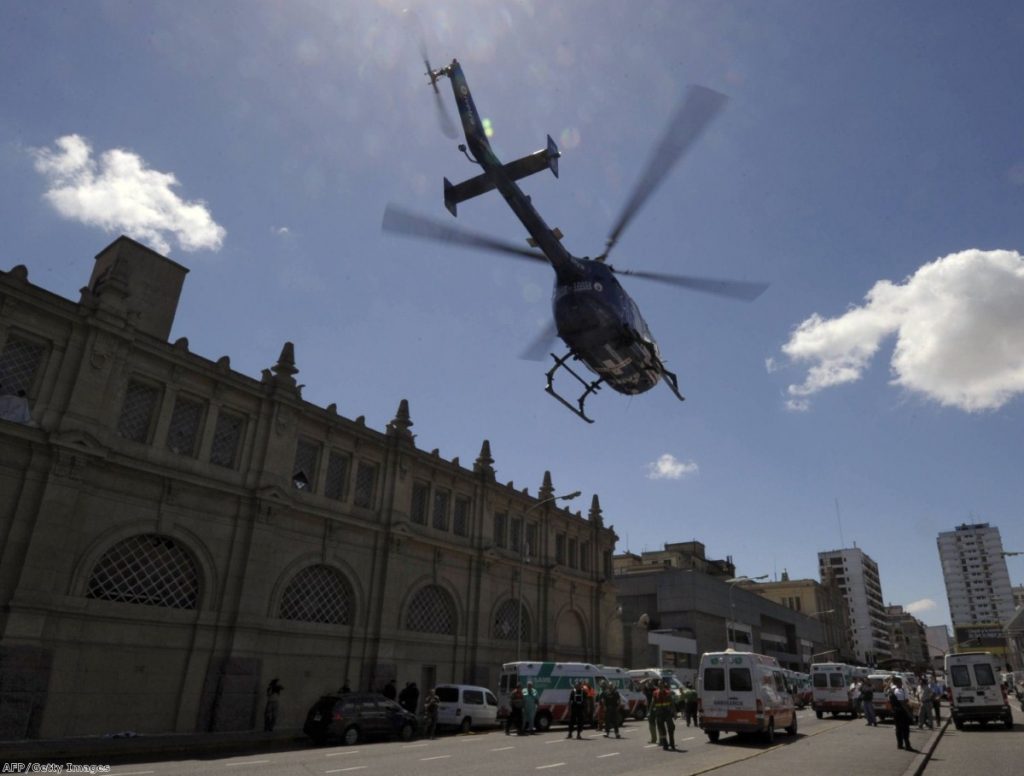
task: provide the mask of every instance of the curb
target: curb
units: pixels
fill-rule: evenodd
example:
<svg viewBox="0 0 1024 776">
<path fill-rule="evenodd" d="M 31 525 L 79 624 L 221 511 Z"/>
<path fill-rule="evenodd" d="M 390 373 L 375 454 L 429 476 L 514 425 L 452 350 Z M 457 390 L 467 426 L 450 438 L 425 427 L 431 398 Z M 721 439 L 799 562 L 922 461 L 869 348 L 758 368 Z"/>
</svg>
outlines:
<svg viewBox="0 0 1024 776">
<path fill-rule="evenodd" d="M 941 738 L 951 721 L 952 715 L 950 714 L 946 716 L 945 720 L 936 730 L 922 749 L 915 757 L 911 763 L 901 776 L 920 776 L 924 771 Z"/>
</svg>

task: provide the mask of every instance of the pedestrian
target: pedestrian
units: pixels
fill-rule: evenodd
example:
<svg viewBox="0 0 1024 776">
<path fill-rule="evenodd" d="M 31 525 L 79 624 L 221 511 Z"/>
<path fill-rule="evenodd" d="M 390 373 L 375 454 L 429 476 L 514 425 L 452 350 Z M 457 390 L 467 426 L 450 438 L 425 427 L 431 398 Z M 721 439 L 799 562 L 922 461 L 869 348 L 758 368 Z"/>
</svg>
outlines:
<svg viewBox="0 0 1024 776">
<path fill-rule="evenodd" d="M 918 717 L 918 728 L 922 729 L 926 724 L 929 729 L 934 729 L 934 724 L 932 718 L 934 697 L 932 687 L 925 676 L 921 682 L 918 689 L 918 699 L 920 703 L 920 707 Z"/>
<path fill-rule="evenodd" d="M 523 729 L 526 735 L 535 735 L 535 720 L 539 696 L 533 685 L 532 681 L 528 681 L 526 688 L 523 692 Z"/>
<path fill-rule="evenodd" d="M 867 726 L 877 726 L 877 719 L 873 701 L 874 690 L 872 685 L 870 679 L 866 678 L 861 681 L 860 688 L 860 695 Z"/>
<path fill-rule="evenodd" d="M 426 695 L 424 702 L 424 709 L 426 720 L 426 736 L 430 739 L 434 739 L 436 732 L 440 699 L 436 692 L 436 688 L 431 688 Z"/>
<path fill-rule="evenodd" d="M 691 682 L 686 682 L 682 693 L 683 705 L 687 728 L 691 726 L 691 722 L 695 727 L 697 724 L 698 695 Z"/>
<path fill-rule="evenodd" d="M 675 711 L 673 707 L 672 696 L 667 679 L 663 679 L 654 694 L 655 712 L 657 716 L 657 726 L 659 742 L 664 750 L 675 749 L 674 736 L 675 725 L 673 719 Z"/>
<path fill-rule="evenodd" d="M 892 676 L 892 687 L 889 693 L 889 700 L 893 715 L 895 732 L 897 740 L 898 748 L 913 751 L 909 739 L 911 720 L 912 716 L 909 708 L 907 696 L 903 686 L 903 679 L 898 676 Z"/>
<path fill-rule="evenodd" d="M 522 735 L 524 698 L 523 692 L 517 682 L 514 686 L 510 695 L 510 713 L 506 720 L 505 734 L 510 735 L 513 726 L 517 735 Z"/>
<path fill-rule="evenodd" d="M 851 701 L 854 719 L 858 717 L 860 713 L 862 700 L 860 692 L 860 685 L 855 678 L 851 683 L 848 691 L 848 695 Z"/>
<path fill-rule="evenodd" d="M 265 732 L 272 732 L 276 723 L 279 704 L 279 697 L 281 692 L 284 688 L 280 684 L 278 679 L 274 678 L 270 682 L 266 690 L 266 702 L 264 718 L 264 728 Z"/>
<path fill-rule="evenodd" d="M 600 714 L 596 702 L 596 698 L 597 694 L 595 688 L 591 686 L 587 680 L 583 680 L 583 690 L 585 694 L 586 702 L 585 720 L 586 724 L 597 728 L 600 724 L 600 719 L 595 714 L 596 709 Z"/>
<path fill-rule="evenodd" d="M 411 682 L 406 682 L 406 684 L 402 691 L 397 694 L 397 702 L 402 708 L 408 710 L 409 694 L 410 692 Z"/>
<path fill-rule="evenodd" d="M 569 694 L 569 709 L 570 713 L 568 738 L 572 738 L 573 730 L 576 729 L 576 738 L 581 740 L 586 706 L 586 695 L 583 686 L 582 680 L 577 680 Z"/>
<path fill-rule="evenodd" d="M 414 716 L 417 712 L 420 692 L 415 682 L 408 683 L 407 692 L 406 705 L 402 706 Z"/>
<path fill-rule="evenodd" d="M 937 725 L 941 720 L 941 700 L 945 691 L 943 685 L 938 681 L 937 677 L 932 677 L 932 698 L 933 710 L 936 723 Z"/>
<path fill-rule="evenodd" d="M 622 704 L 621 696 L 617 688 L 609 681 L 605 681 L 600 698 L 604 721 L 604 737 L 608 737 L 614 728 L 615 738 L 621 738 L 619 731 L 620 719 L 620 708 Z"/>
<path fill-rule="evenodd" d="M 390 678 L 381 691 L 384 696 L 392 701 L 396 700 L 397 692 L 394 680 Z"/>
<path fill-rule="evenodd" d="M 650 739 L 649 744 L 657 744 L 657 724 L 654 703 L 655 681 L 652 679 L 647 679 L 642 686 L 642 691 L 646 700 L 646 706 L 649 728 Z"/>
</svg>

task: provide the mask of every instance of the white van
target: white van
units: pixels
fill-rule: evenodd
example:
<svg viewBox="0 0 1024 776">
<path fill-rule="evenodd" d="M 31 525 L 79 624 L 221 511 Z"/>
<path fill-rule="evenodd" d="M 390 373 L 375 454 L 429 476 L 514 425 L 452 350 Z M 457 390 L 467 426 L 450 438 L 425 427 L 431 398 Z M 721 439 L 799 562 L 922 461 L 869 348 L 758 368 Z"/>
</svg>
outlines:
<svg viewBox="0 0 1024 776">
<path fill-rule="evenodd" d="M 945 663 L 951 707 L 951 716 L 957 729 L 962 729 L 965 721 L 975 721 L 983 725 L 990 721 L 1002 721 L 1009 730 L 1013 728 L 1013 719 L 1007 696 L 999 680 L 1000 665 L 995 656 L 987 652 L 967 652 L 946 655 Z"/>
<path fill-rule="evenodd" d="M 466 685 L 442 684 L 435 687 L 440 702 L 438 709 L 438 726 L 458 727 L 464 734 L 474 727 L 497 725 L 498 701 L 494 694 L 485 687 Z"/>
<path fill-rule="evenodd" d="M 811 665 L 812 695 L 812 707 L 820 720 L 827 711 L 835 716 L 839 713 L 850 713 L 854 719 L 858 716 L 854 698 L 850 689 L 854 679 L 854 666 L 841 663 L 816 663 Z"/>
<path fill-rule="evenodd" d="M 717 742 L 721 732 L 758 733 L 763 735 L 768 743 L 774 742 L 775 730 L 783 727 L 790 736 L 797 734 L 797 717 L 794 699 L 787 685 L 785 674 L 775 658 L 755 653 L 728 651 L 702 654 L 698 674 L 698 714 L 699 724 L 711 742 Z"/>
</svg>

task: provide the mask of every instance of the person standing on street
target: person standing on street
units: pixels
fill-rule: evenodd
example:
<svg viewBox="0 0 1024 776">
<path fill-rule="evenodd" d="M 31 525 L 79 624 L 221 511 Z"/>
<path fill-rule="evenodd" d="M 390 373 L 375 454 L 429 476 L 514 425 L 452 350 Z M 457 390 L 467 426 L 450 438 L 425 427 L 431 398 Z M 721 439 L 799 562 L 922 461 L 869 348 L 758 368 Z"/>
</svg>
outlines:
<svg viewBox="0 0 1024 776">
<path fill-rule="evenodd" d="M 920 703 L 920 707 L 918 717 L 918 728 L 922 729 L 926 724 L 930 730 L 935 727 L 932 719 L 933 707 L 933 700 L 932 687 L 927 678 L 928 677 L 924 677 L 919 685 L 918 694 L 918 699 Z"/>
<path fill-rule="evenodd" d="M 389 679 L 388 681 L 381 691 L 384 696 L 390 700 L 395 701 L 397 696 L 397 693 L 394 679 Z"/>
<path fill-rule="evenodd" d="M 426 721 L 426 728 L 425 732 L 428 739 L 434 739 L 437 727 L 440 699 L 436 692 L 436 688 L 431 688 L 426 695 L 424 702 L 424 710 Z"/>
<path fill-rule="evenodd" d="M 538 702 L 538 694 L 531 681 L 527 681 L 526 689 L 523 692 L 523 724 L 522 728 L 525 734 L 532 735 L 536 734 L 534 725 Z"/>
<path fill-rule="evenodd" d="M 675 725 L 673 720 L 674 714 L 673 701 L 668 681 L 663 679 L 660 685 L 655 691 L 654 696 L 655 710 L 657 717 L 657 726 L 659 738 L 659 742 L 664 750 L 675 749 L 674 736 Z"/>
<path fill-rule="evenodd" d="M 895 675 L 892 679 L 892 687 L 889 693 L 889 699 L 893 715 L 895 732 L 897 740 L 898 748 L 913 751 L 909 740 L 911 720 L 911 714 L 906 693 L 903 687 L 903 681 L 901 677 Z"/>
<path fill-rule="evenodd" d="M 266 702 L 264 720 L 265 723 L 264 728 L 265 732 L 272 732 L 276 724 L 279 702 L 280 693 L 284 689 L 277 678 L 273 678 L 266 689 Z"/>
<path fill-rule="evenodd" d="M 936 723 L 937 725 L 941 720 L 941 700 L 944 693 L 944 689 L 936 676 L 931 679 L 933 711 Z"/>
<path fill-rule="evenodd" d="M 615 733 L 615 738 L 621 738 L 619 731 L 620 706 L 622 702 L 620 694 L 618 690 L 610 681 L 606 681 L 603 686 L 600 701 L 603 710 L 604 724 L 604 737 L 609 737 L 613 728 Z"/>
<path fill-rule="evenodd" d="M 577 680 L 569 695 L 569 709 L 570 713 L 568 738 L 572 738 L 574 727 L 576 731 L 576 738 L 581 740 L 586 706 L 586 694 L 583 687 L 582 680 Z"/>
<path fill-rule="evenodd" d="M 517 682 L 510 695 L 510 713 L 506 721 L 505 735 L 509 735 L 514 728 L 517 735 L 522 735 L 523 727 L 523 713 L 524 699 L 523 692 Z"/>
<path fill-rule="evenodd" d="M 650 740 L 649 743 L 653 744 L 657 744 L 657 722 L 654 704 L 654 695 L 656 688 L 655 680 L 651 679 L 646 679 L 642 685 L 642 691 L 646 700 L 646 708 L 649 727 Z"/>
<path fill-rule="evenodd" d="M 691 682 L 687 682 L 682 692 L 684 713 L 687 727 L 691 727 L 691 722 L 695 727 L 697 724 L 697 717 L 698 695 Z"/>
<path fill-rule="evenodd" d="M 866 678 L 861 681 L 860 690 L 862 706 L 865 717 L 867 726 L 877 726 L 877 720 L 873 702 L 873 687 L 869 679 Z"/>
</svg>

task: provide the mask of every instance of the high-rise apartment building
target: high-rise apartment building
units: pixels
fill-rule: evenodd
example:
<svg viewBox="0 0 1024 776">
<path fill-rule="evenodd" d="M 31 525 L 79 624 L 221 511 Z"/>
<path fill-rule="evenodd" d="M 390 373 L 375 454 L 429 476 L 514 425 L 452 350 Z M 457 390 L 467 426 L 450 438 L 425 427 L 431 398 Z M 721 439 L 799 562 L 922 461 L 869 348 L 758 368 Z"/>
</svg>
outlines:
<svg viewBox="0 0 1024 776">
<path fill-rule="evenodd" d="M 998 528 L 985 523 L 959 525 L 954 531 L 940 533 L 937 540 L 956 643 L 973 647 L 998 647 L 1003 645 L 1002 628 L 1013 617 L 1014 601 L 1000 535 Z"/>
<path fill-rule="evenodd" d="M 849 615 L 852 649 L 858 660 L 868 665 L 875 665 L 892 657 L 892 653 L 887 615 L 881 588 L 877 564 L 865 553 L 857 547 L 823 552 L 818 553 L 820 578 L 823 585 L 835 585 L 841 594 Z"/>
</svg>

